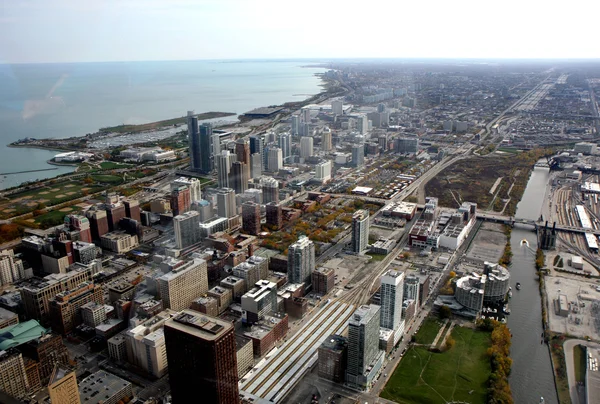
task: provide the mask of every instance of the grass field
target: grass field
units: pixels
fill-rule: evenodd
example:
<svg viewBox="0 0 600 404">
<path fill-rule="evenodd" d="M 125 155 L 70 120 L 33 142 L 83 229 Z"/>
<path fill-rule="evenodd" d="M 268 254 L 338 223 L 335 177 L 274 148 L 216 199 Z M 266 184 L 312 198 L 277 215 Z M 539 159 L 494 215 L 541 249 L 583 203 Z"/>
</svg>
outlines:
<svg viewBox="0 0 600 404">
<path fill-rule="evenodd" d="M 107 175 L 101 174 L 103 175 L 91 175 L 91 178 L 95 181 L 102 183 L 108 183 L 106 184 L 116 185 L 121 184 L 123 181 L 122 177 L 114 175 Z"/>
<path fill-rule="evenodd" d="M 75 211 L 80 210 L 76 207 L 71 207 L 69 211 L 65 208 L 58 210 L 54 210 L 41 215 L 35 217 L 35 222 L 45 228 L 44 224 L 55 225 L 63 220 L 65 216 Z"/>
<path fill-rule="evenodd" d="M 443 353 L 433 353 L 422 347 L 413 347 L 409 349 L 382 392 L 381 397 L 403 404 L 444 404 L 450 401 L 461 401 L 473 404 L 482 404 L 486 402 L 487 390 L 487 384 L 491 371 L 490 361 L 486 354 L 486 350 L 490 346 L 491 342 L 489 333 L 468 328 L 455 327 L 451 335 L 456 341 L 455 347 Z"/>
<path fill-rule="evenodd" d="M 574 348 L 574 361 L 575 377 L 577 382 L 585 382 L 586 363 L 587 359 L 586 358 L 586 349 L 581 345 L 576 345 Z"/>
<path fill-rule="evenodd" d="M 101 163 L 100 164 L 101 169 L 115 169 L 132 167 L 132 165 L 130 164 L 126 164 L 109 161 L 105 161 Z"/>
<path fill-rule="evenodd" d="M 415 336 L 415 342 L 419 344 L 432 344 L 439 331 L 442 323 L 437 319 L 432 317 L 428 317 L 423 323 L 421 327 Z"/>
</svg>

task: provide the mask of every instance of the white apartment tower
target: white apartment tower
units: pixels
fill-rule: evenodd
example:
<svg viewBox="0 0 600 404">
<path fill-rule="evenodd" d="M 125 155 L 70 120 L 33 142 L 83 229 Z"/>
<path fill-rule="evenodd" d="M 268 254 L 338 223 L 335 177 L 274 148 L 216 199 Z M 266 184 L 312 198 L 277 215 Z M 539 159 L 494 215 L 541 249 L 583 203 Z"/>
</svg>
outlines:
<svg viewBox="0 0 600 404">
<path fill-rule="evenodd" d="M 354 213 L 352 220 L 352 239 L 351 243 L 353 252 L 358 253 L 364 251 L 368 247 L 369 231 L 369 210 L 359 210 Z"/>
<path fill-rule="evenodd" d="M 394 345 L 398 342 L 404 330 L 402 315 L 403 289 L 404 272 L 393 270 L 388 270 L 381 278 L 381 285 L 380 294 L 381 298 L 380 327 L 394 331 Z"/>
<path fill-rule="evenodd" d="M 315 247 L 313 242 L 306 236 L 301 236 L 296 242 L 289 246 L 288 251 L 288 283 L 310 283 L 311 279 L 311 274 L 315 267 Z"/>
<path fill-rule="evenodd" d="M 300 142 L 300 157 L 305 158 L 311 157 L 313 154 L 313 138 L 311 137 L 303 136 L 305 137 L 301 137 Z"/>
<path fill-rule="evenodd" d="M 205 294 L 208 290 L 207 263 L 203 260 L 197 258 L 157 278 L 158 289 L 163 302 L 163 308 L 178 311 L 189 308 L 193 300 Z"/>
<path fill-rule="evenodd" d="M 200 235 L 200 214 L 196 211 L 188 211 L 173 218 L 174 229 L 176 245 L 178 249 L 183 249 L 197 243 L 201 240 Z"/>
</svg>

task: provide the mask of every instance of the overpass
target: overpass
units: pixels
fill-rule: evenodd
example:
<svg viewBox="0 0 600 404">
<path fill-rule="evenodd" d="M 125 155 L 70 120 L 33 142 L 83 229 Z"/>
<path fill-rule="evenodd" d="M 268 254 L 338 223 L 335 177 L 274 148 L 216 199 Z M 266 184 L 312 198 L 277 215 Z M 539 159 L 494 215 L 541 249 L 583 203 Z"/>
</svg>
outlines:
<svg viewBox="0 0 600 404">
<path fill-rule="evenodd" d="M 506 224 L 512 226 L 516 224 L 532 226 L 536 231 L 545 225 L 545 222 L 522 218 L 518 218 L 510 216 L 499 215 L 487 213 L 481 213 L 477 212 L 476 218 L 485 221 Z M 555 230 L 558 231 L 581 234 L 590 233 L 600 237 L 600 229 L 582 228 L 584 227 L 570 226 L 555 224 Z"/>
</svg>

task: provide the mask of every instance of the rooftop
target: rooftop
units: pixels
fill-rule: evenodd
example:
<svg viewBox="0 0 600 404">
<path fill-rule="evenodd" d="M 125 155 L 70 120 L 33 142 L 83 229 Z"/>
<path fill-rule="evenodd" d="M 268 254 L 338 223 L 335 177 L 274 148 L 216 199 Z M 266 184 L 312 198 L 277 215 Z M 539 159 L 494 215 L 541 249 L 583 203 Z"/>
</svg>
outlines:
<svg viewBox="0 0 600 404">
<path fill-rule="evenodd" d="M 30 320 L 25 322 L 13 325 L 0 330 L 0 350 L 5 350 L 12 347 L 16 347 L 45 335 L 49 331 L 40 325 L 38 321 L 34 320 Z"/>
<path fill-rule="evenodd" d="M 191 310 L 186 309 L 166 322 L 165 326 L 199 337 L 206 340 L 215 340 L 233 328 L 232 324 L 229 323 L 217 318 L 213 317 Z"/>
<path fill-rule="evenodd" d="M 105 401 L 114 395 L 128 385 L 131 385 L 131 383 L 113 374 L 100 370 L 82 380 L 79 384 L 79 391 L 81 402 L 90 403 L 100 403 Z"/>
<path fill-rule="evenodd" d="M 326 349 L 336 351 L 341 351 L 347 347 L 347 339 L 340 335 L 333 334 L 326 338 L 323 342 L 320 347 L 322 349 Z"/>
</svg>

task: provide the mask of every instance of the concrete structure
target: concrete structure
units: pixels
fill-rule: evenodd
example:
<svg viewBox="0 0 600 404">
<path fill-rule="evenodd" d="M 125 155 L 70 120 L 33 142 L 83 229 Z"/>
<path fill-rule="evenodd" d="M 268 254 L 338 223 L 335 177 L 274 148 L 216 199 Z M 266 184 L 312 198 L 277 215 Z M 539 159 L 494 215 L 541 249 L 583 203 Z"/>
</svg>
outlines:
<svg viewBox="0 0 600 404">
<path fill-rule="evenodd" d="M 126 337 L 122 334 L 117 334 L 111 338 L 107 341 L 109 357 L 113 360 L 117 362 L 121 362 L 127 360 L 127 346 Z"/>
<path fill-rule="evenodd" d="M 332 179 L 332 166 L 331 161 L 325 161 L 315 165 L 315 179 L 316 179 L 322 183 L 324 183 Z"/>
<path fill-rule="evenodd" d="M 457 302 L 469 309 L 478 312 L 482 310 L 484 298 L 485 276 L 469 275 L 460 278 L 456 283 L 455 298 Z"/>
<path fill-rule="evenodd" d="M 215 286 L 207 292 L 207 296 L 215 299 L 217 303 L 217 309 L 219 315 L 226 311 L 229 306 L 233 301 L 233 294 L 231 289 L 220 286 Z"/>
<path fill-rule="evenodd" d="M 9 285 L 21 280 L 25 278 L 25 272 L 22 260 L 15 257 L 12 249 L 5 250 L 0 253 L 0 285 Z"/>
<path fill-rule="evenodd" d="M 179 177 L 172 181 L 171 186 L 171 191 L 175 190 L 182 186 L 188 187 L 190 194 L 190 198 L 192 202 L 202 200 L 201 189 L 201 182 L 196 178 Z"/>
<path fill-rule="evenodd" d="M 327 294 L 332 291 L 335 285 L 335 270 L 332 268 L 320 267 L 315 269 L 312 273 L 312 291 L 315 293 L 323 296 Z"/>
<path fill-rule="evenodd" d="M 131 383 L 115 375 L 102 370 L 100 370 L 81 380 L 79 384 L 79 392 L 82 403 L 89 404 L 116 404 L 123 400 L 127 400 L 133 398 L 133 391 Z"/>
<path fill-rule="evenodd" d="M 577 153 L 581 153 L 586 155 L 590 155 L 595 154 L 597 146 L 596 144 L 590 143 L 580 142 L 582 143 L 576 143 L 574 147 L 574 152 Z"/>
<path fill-rule="evenodd" d="M 254 179 L 259 178 L 262 174 L 264 162 L 264 159 L 263 154 L 259 153 L 253 153 L 252 155 L 251 153 L 250 172 L 250 178 Z"/>
<path fill-rule="evenodd" d="M 314 243 L 305 236 L 301 236 L 297 241 L 288 247 L 288 282 L 293 283 L 310 283 L 311 274 L 315 267 L 315 248 Z"/>
<path fill-rule="evenodd" d="M 207 262 L 201 259 L 196 258 L 191 261 L 158 278 L 157 279 L 157 286 L 161 297 L 163 301 L 163 308 L 178 311 L 190 307 L 191 303 L 197 298 L 208 291 Z"/>
<path fill-rule="evenodd" d="M 352 239 L 351 241 L 352 251 L 356 253 L 360 253 L 367 249 L 368 245 L 369 233 L 369 210 L 359 210 L 354 213 L 352 220 Z"/>
<path fill-rule="evenodd" d="M 215 164 L 217 172 L 217 183 L 218 187 L 223 188 L 230 188 L 230 183 L 229 183 L 231 168 L 233 161 L 231 154 L 228 150 L 223 150 L 220 154 L 215 156 Z"/>
<path fill-rule="evenodd" d="M 496 263 L 484 262 L 484 275 L 486 276 L 484 296 L 484 303 L 491 304 L 497 304 L 503 302 L 509 290 L 510 284 L 510 272 L 504 267 Z"/>
<path fill-rule="evenodd" d="M 221 188 L 217 190 L 217 209 L 219 217 L 230 218 L 237 215 L 237 207 L 235 197 L 235 191 L 230 188 Z"/>
<path fill-rule="evenodd" d="M 17 314 L 10 311 L 4 308 L 0 307 L 0 330 L 3 330 L 2 329 L 19 323 L 19 319 Z"/>
<path fill-rule="evenodd" d="M 247 233 L 255 236 L 259 234 L 261 230 L 261 224 L 260 205 L 254 202 L 249 202 L 242 203 L 242 229 Z"/>
<path fill-rule="evenodd" d="M 421 298 L 419 291 L 420 282 L 420 278 L 413 274 L 408 274 L 405 278 L 403 284 L 403 300 L 414 300 L 419 307 Z"/>
<path fill-rule="evenodd" d="M 300 138 L 300 157 L 303 158 L 307 158 L 313 156 L 314 152 L 314 147 L 313 142 L 314 144 L 314 140 L 312 137 L 304 136 Z"/>
<path fill-rule="evenodd" d="M 189 211 L 174 217 L 173 220 L 175 239 L 176 245 L 178 249 L 184 249 L 197 243 L 201 240 L 200 235 L 200 214 L 195 211 Z"/>
<path fill-rule="evenodd" d="M 292 137 L 290 133 L 281 133 L 278 137 L 278 145 L 279 147 L 282 151 L 282 156 L 284 160 L 291 156 L 291 151 Z"/>
<path fill-rule="evenodd" d="M 100 285 L 96 285 L 92 282 L 85 282 L 72 289 L 58 293 L 54 298 L 49 301 L 49 308 L 50 318 L 53 330 L 65 335 L 71 333 L 82 321 L 80 308 L 91 301 L 99 304 L 103 304 L 103 292 Z"/>
<path fill-rule="evenodd" d="M 231 323 L 190 310 L 185 310 L 166 322 L 164 329 L 168 356 L 178 360 L 171 360 L 169 367 L 169 379 L 173 404 L 187 403 L 197 401 L 198 393 L 202 391 L 202 402 L 207 403 L 239 404 L 238 374 L 234 328 Z"/>
<path fill-rule="evenodd" d="M 388 270 L 381 278 L 380 299 L 381 299 L 380 322 L 381 328 L 385 328 L 393 331 L 394 335 L 393 339 L 394 345 L 398 343 L 404 331 L 404 323 L 402 319 L 403 286 L 404 276 L 404 272 L 393 270 Z"/>
<path fill-rule="evenodd" d="M 271 177 L 261 177 L 259 184 L 262 190 L 263 198 L 263 203 L 267 204 L 272 202 L 279 203 L 279 181 L 278 181 Z"/>
<path fill-rule="evenodd" d="M 362 167 L 364 164 L 364 145 L 362 144 L 358 144 L 360 145 L 356 145 L 352 146 L 352 163 L 354 167 Z"/>
<path fill-rule="evenodd" d="M 331 151 L 333 147 L 332 142 L 332 133 L 330 129 L 326 127 L 326 128 L 323 129 L 321 140 L 321 147 L 322 151 L 327 152 Z"/>
<path fill-rule="evenodd" d="M 174 216 L 187 212 L 190 208 L 191 204 L 191 192 L 189 188 L 185 185 L 180 185 L 171 190 L 170 199 L 170 204 L 171 210 Z"/>
<path fill-rule="evenodd" d="M 48 386 L 48 391 L 52 404 L 81 404 L 75 372 L 66 368 L 60 366 L 56 366 L 50 379 L 50 383 Z"/>
<path fill-rule="evenodd" d="M 240 194 L 244 192 L 248 189 L 248 183 L 250 176 L 250 168 L 248 164 L 238 161 L 232 162 L 229 184 L 230 187 L 233 188 L 236 194 Z"/>
<path fill-rule="evenodd" d="M 0 351 L 0 390 L 15 398 L 25 398 L 30 389 L 23 358 L 21 353 L 14 349 L 8 350 L 9 351 L 4 350 Z"/>
<path fill-rule="evenodd" d="M 133 328 L 126 331 L 124 335 L 126 343 L 127 356 L 130 363 L 146 372 L 154 377 L 159 378 L 166 374 L 168 368 L 167 355 L 163 327 L 166 322 L 176 314 L 174 311 L 166 310 L 149 319 L 141 324 Z"/>
<path fill-rule="evenodd" d="M 271 202 L 266 205 L 266 223 L 268 226 L 272 226 L 277 230 L 281 229 L 283 225 L 283 213 L 281 205 L 275 202 Z"/>
<path fill-rule="evenodd" d="M 346 382 L 352 386 L 363 389 L 368 389 L 382 366 L 384 354 L 379 349 L 380 307 L 375 305 L 365 305 L 358 308 L 349 320 L 348 327 L 348 356 L 346 376 Z"/>
<path fill-rule="evenodd" d="M 276 172 L 280 170 L 283 166 L 283 162 L 282 151 L 280 148 L 274 147 L 269 147 L 267 157 L 268 155 L 267 164 L 267 171 L 272 172 Z"/>
<path fill-rule="evenodd" d="M 132 235 L 128 234 L 124 231 L 114 231 L 103 235 L 100 239 L 102 248 L 104 248 L 113 252 L 120 254 L 128 252 L 138 246 L 138 239 L 137 235 Z"/>
<path fill-rule="evenodd" d="M 318 371 L 319 377 L 338 383 L 343 383 L 345 379 L 346 368 L 347 364 L 347 352 L 348 344 L 347 339 L 339 335 L 332 335 L 325 339 L 325 340 L 318 349 Z"/>
<path fill-rule="evenodd" d="M 243 312 L 243 321 L 246 323 L 253 324 L 264 318 L 266 314 L 277 311 L 277 288 L 275 283 L 265 280 L 261 280 L 256 283 L 253 288 L 241 297 L 241 305 Z"/>
<path fill-rule="evenodd" d="M 414 154 L 418 153 L 419 147 L 419 141 L 417 137 L 412 137 L 410 138 L 400 138 L 396 139 L 395 148 L 395 153 L 408 154 Z"/>
<path fill-rule="evenodd" d="M 254 362 L 253 351 L 253 344 L 251 339 L 241 335 L 235 334 L 236 344 L 236 354 L 238 374 L 238 378 L 242 379 L 244 375 L 248 373 L 253 366 Z"/>
<path fill-rule="evenodd" d="M 101 302 L 91 301 L 81 306 L 81 315 L 83 323 L 88 326 L 94 328 L 99 325 L 103 323 L 107 318 L 106 311 L 106 307 Z"/>
</svg>

